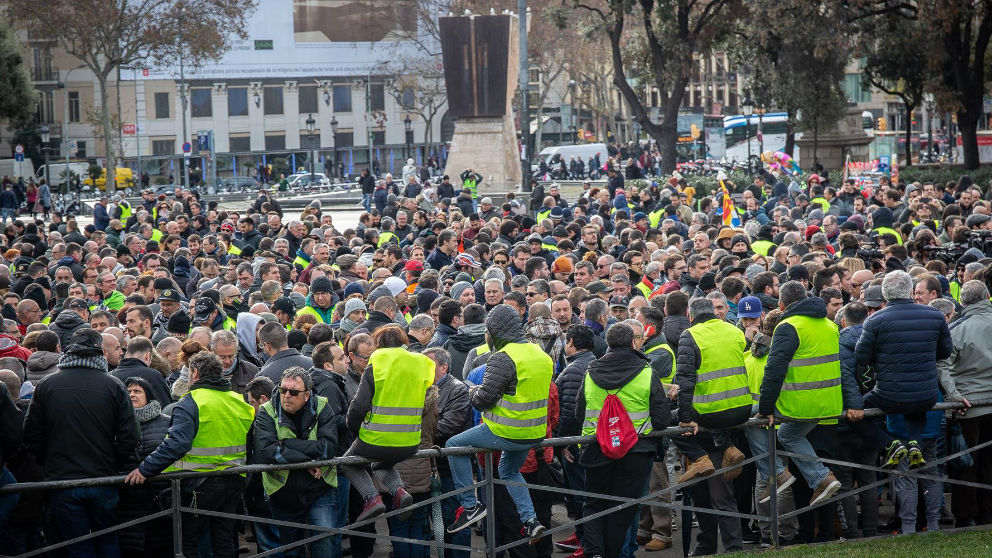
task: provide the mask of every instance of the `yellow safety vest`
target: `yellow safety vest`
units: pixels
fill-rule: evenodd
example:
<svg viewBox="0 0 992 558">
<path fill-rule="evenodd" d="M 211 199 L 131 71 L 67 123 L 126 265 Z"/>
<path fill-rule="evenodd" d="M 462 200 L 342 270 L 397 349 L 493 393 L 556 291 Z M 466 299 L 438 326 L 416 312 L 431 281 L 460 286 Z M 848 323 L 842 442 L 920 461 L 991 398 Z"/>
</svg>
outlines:
<svg viewBox="0 0 992 558">
<path fill-rule="evenodd" d="M 263 485 L 266 495 L 270 496 L 285 486 L 289 476 L 290 470 L 279 470 L 281 471 L 263 472 L 262 477 Z M 289 428 L 279 423 L 278 415 L 271 401 L 267 401 L 260 408 L 276 425 L 277 440 L 292 440 L 297 439 L 296 434 Z M 323 480 L 331 487 L 337 487 L 337 476 L 335 467 L 321 467 L 321 471 Z M 314 395 L 316 399 L 316 414 L 318 417 L 328 403 L 325 397 Z M 316 441 L 318 428 L 315 421 L 314 427 L 307 434 L 306 440 Z"/>
<path fill-rule="evenodd" d="M 776 405 L 777 409 L 783 416 L 800 419 L 826 418 L 839 416 L 843 409 L 839 355 L 839 331 L 837 325 L 827 318 L 813 318 L 806 316 L 791 316 L 782 320 L 777 327 L 788 324 L 795 328 L 800 344 L 790 362 Z"/>
<path fill-rule="evenodd" d="M 585 374 L 584 393 L 586 404 L 585 417 L 582 429 L 582 436 L 596 435 L 598 419 L 604 405 L 606 396 L 611 393 L 615 395 L 621 400 L 634 427 L 638 434 L 649 434 L 652 430 L 650 418 L 650 402 L 651 382 L 653 375 L 651 366 L 645 366 L 638 374 L 617 391 L 607 391 L 596 384 L 589 373 Z"/>
<path fill-rule="evenodd" d="M 550 356 L 534 343 L 510 343 L 499 350 L 511 358 L 516 368 L 517 381 L 515 395 L 504 394 L 493 407 L 482 412 L 482 420 L 496 436 L 512 440 L 531 440 L 545 438 L 547 431 L 547 407 L 553 371 L 553 363 Z"/>
<path fill-rule="evenodd" d="M 900 233 L 893 229 L 888 227 L 877 227 L 871 230 L 875 232 L 880 236 L 887 234 L 893 235 L 897 241 L 898 245 L 902 245 L 903 243 Z"/>
<path fill-rule="evenodd" d="M 192 447 L 185 456 L 165 469 L 165 472 L 176 471 L 215 471 L 245 464 L 246 454 L 246 442 L 248 431 L 254 419 L 254 409 L 244 401 L 241 395 L 232 391 L 223 391 L 206 388 L 197 388 L 190 391 L 185 397 L 192 397 L 197 406 L 199 419 L 197 432 L 192 442 Z"/>
<path fill-rule="evenodd" d="M 750 245 L 754 253 L 762 255 L 768 257 L 771 249 L 775 246 L 773 242 L 766 240 L 760 239 L 755 241 Z"/>
<path fill-rule="evenodd" d="M 434 382 L 435 364 L 428 356 L 409 352 L 404 348 L 381 348 L 373 352 L 369 360 L 372 370 L 374 385 L 372 408 L 359 428 L 359 437 L 363 442 L 379 447 L 414 447 L 420 444 L 423 409 L 427 390 Z"/>
<path fill-rule="evenodd" d="M 653 211 L 648 214 L 650 228 L 658 228 L 662 219 L 665 214 L 664 208 L 660 208 Z"/>
<path fill-rule="evenodd" d="M 671 357 L 672 363 L 671 371 L 664 371 L 665 375 L 660 379 L 664 383 L 672 383 L 676 373 L 676 358 L 673 351 L 665 340 L 645 351 L 645 354 L 650 354 L 660 349 L 668 352 Z"/>
<path fill-rule="evenodd" d="M 693 325 L 688 330 L 698 347 L 701 359 L 693 394 L 693 408 L 701 415 L 717 413 L 740 407 L 752 407 L 752 399 L 748 387 L 746 371 L 743 355 L 746 342 L 743 332 L 735 326 L 719 319 L 712 319 L 705 322 Z"/>
<path fill-rule="evenodd" d="M 377 248 L 380 248 L 387 244 L 394 239 L 398 244 L 398 237 L 393 233 L 389 231 L 385 231 L 380 233 L 377 244 Z"/>
<path fill-rule="evenodd" d="M 151 239 L 152 241 L 159 242 L 163 236 L 162 230 L 161 232 L 158 228 L 152 230 Z"/>
<path fill-rule="evenodd" d="M 117 204 L 117 205 L 121 212 L 120 221 L 125 224 L 127 220 L 132 214 L 132 209 L 129 203 L 125 200 Z"/>
</svg>

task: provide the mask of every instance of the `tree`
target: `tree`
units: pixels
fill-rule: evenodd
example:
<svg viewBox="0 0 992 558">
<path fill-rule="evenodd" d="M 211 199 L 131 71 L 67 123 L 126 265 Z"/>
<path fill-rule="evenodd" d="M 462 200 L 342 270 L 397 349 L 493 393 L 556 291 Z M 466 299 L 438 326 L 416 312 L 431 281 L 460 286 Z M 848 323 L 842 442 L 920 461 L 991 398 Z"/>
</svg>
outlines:
<svg viewBox="0 0 992 558">
<path fill-rule="evenodd" d="M 642 129 L 658 142 L 664 172 L 674 171 L 676 161 L 677 117 L 691 77 L 694 63 L 693 55 L 708 52 L 725 33 L 734 18 L 729 16 L 741 7 L 741 0 L 570 0 L 570 7 L 591 13 L 600 31 L 608 40 L 613 71 L 613 84 L 619 91 Z M 660 93 L 659 123 L 653 123 L 641 95 L 647 85 L 653 85 Z"/>
<path fill-rule="evenodd" d="M 909 124 L 912 113 L 923 101 L 925 87 L 932 75 L 928 68 L 928 62 L 931 57 L 930 39 L 933 30 L 921 21 L 890 14 L 877 20 L 859 32 L 858 49 L 863 61 L 862 70 L 862 79 L 864 83 L 899 98 L 905 107 L 907 122 L 905 133 L 905 166 L 912 165 L 911 139 L 913 130 Z"/>
<path fill-rule="evenodd" d="M 977 138 L 977 125 L 983 113 L 983 104 L 986 88 L 987 54 L 992 33 L 992 0 L 920 0 L 920 13 L 927 13 L 928 44 L 931 48 L 931 70 L 938 78 L 935 93 L 939 104 L 955 111 L 962 142 L 963 160 L 965 169 L 976 169 L 980 162 Z"/>
<path fill-rule="evenodd" d="M 22 128 L 29 123 L 37 102 L 37 97 L 31 82 L 31 79 L 24 61 L 22 48 L 14 35 L 13 31 L 5 21 L 0 20 L 0 120 L 6 120 L 10 123 L 12 128 Z"/>
<path fill-rule="evenodd" d="M 82 61 L 94 74 L 98 83 L 99 105 L 95 110 L 105 148 L 108 169 L 115 169 L 113 117 L 110 110 L 108 84 L 111 75 L 123 66 L 137 65 L 150 59 L 166 59 L 181 37 L 192 57 L 213 58 L 228 50 L 231 36 L 246 37 L 246 20 L 255 7 L 255 0 L 48 0 L 42 10 L 34 0 L 10 0 L 7 5 L 11 18 L 31 36 L 53 38 L 68 53 Z"/>
</svg>

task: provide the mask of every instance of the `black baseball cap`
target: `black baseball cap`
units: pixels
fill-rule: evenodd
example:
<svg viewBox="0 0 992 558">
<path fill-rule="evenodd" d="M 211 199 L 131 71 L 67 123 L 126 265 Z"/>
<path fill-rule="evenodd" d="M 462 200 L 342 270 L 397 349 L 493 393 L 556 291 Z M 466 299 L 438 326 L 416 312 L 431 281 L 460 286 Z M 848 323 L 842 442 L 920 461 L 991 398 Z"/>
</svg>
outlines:
<svg viewBox="0 0 992 558">
<path fill-rule="evenodd" d="M 210 314 L 217 310 L 217 306 L 211 298 L 201 297 L 196 302 L 193 320 L 194 323 L 201 323 L 210 318 Z"/>
</svg>

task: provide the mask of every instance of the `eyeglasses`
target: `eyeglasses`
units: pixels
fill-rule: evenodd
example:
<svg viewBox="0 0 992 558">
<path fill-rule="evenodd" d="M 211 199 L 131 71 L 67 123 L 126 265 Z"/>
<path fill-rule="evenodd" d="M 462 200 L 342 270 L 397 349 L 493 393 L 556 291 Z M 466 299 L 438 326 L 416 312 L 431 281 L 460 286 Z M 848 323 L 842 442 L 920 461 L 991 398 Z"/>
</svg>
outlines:
<svg viewBox="0 0 992 558">
<path fill-rule="evenodd" d="M 609 267 L 609 265 L 607 264 L 605 265 L 597 265 L 597 269 L 604 269 Z"/>
<path fill-rule="evenodd" d="M 508 262 L 508 260 L 494 260 L 494 263 L 497 265 L 506 265 Z"/>
<path fill-rule="evenodd" d="M 384 261 L 381 257 L 380 259 L 373 259 L 373 263 L 382 263 Z"/>
<path fill-rule="evenodd" d="M 539 295 L 543 293 L 532 292 L 528 292 L 524 295 L 527 297 L 531 297 Z"/>
<path fill-rule="evenodd" d="M 303 393 L 307 392 L 309 390 L 302 390 L 292 389 L 280 386 L 278 391 L 283 395 L 289 394 L 294 397 L 299 397 Z"/>
<path fill-rule="evenodd" d="M 371 355 L 360 355 L 362 354 L 355 352 L 357 353 L 353 353 L 353 356 L 358 359 L 363 361 L 367 361 L 370 359 Z"/>
</svg>

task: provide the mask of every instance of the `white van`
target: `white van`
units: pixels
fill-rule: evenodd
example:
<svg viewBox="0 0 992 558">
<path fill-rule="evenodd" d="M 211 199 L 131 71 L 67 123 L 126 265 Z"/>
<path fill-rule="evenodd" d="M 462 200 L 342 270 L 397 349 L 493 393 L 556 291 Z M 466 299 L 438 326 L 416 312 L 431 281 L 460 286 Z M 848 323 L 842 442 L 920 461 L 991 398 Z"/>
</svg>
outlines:
<svg viewBox="0 0 992 558">
<path fill-rule="evenodd" d="M 66 163 L 63 162 L 59 163 L 50 163 L 47 165 L 51 180 L 50 185 L 54 187 L 63 185 L 66 179 L 65 175 Z M 88 178 L 88 171 L 89 165 L 84 162 L 70 162 L 68 165 L 69 172 L 78 176 L 80 181 Z M 36 181 L 40 181 L 41 179 L 46 177 L 46 165 L 42 165 L 37 169 L 36 176 Z"/>
<path fill-rule="evenodd" d="M 589 143 L 587 144 L 561 145 L 547 147 L 540 151 L 538 158 L 532 166 L 532 172 L 539 168 L 539 160 L 543 160 L 549 164 L 552 158 L 556 155 L 560 155 L 568 163 L 574 156 L 578 161 L 579 157 L 586 165 L 590 157 L 594 157 L 598 153 L 603 164 L 608 157 L 608 151 L 606 145 L 602 143 Z"/>
<path fill-rule="evenodd" d="M 26 180 L 35 176 L 35 172 L 33 164 L 30 158 L 26 158 L 19 162 L 14 159 L 0 159 L 0 178 L 7 176 L 13 178 L 24 178 Z"/>
</svg>

